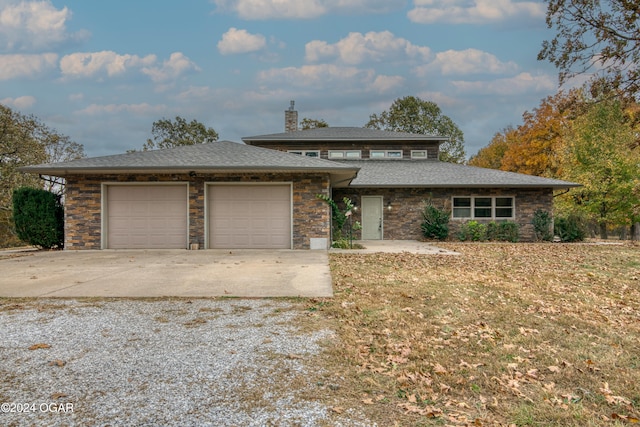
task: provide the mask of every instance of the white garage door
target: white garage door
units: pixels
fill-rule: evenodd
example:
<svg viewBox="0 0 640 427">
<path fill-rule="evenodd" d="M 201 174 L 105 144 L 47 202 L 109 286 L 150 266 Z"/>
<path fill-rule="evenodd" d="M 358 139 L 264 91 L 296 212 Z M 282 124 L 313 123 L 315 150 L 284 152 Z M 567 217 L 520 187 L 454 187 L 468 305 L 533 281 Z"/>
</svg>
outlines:
<svg viewBox="0 0 640 427">
<path fill-rule="evenodd" d="M 114 249 L 187 248 L 187 185 L 109 185 L 107 189 L 107 247 Z"/>
<path fill-rule="evenodd" d="M 209 248 L 291 248 L 291 185 L 285 185 L 213 185 L 208 187 L 208 220 Z"/>
</svg>

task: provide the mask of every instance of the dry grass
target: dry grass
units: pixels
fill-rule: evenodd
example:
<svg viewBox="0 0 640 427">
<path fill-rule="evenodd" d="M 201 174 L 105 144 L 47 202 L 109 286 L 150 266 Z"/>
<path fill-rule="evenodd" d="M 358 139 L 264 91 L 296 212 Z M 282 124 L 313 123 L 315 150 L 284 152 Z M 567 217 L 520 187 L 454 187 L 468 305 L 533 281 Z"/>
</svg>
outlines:
<svg viewBox="0 0 640 427">
<path fill-rule="evenodd" d="M 357 407 L 380 426 L 470 425 L 475 426 L 603 426 L 638 423 L 640 404 L 640 247 L 628 245 L 496 244 L 446 244 L 442 247 L 460 252 L 461 256 L 400 254 L 330 255 L 335 298 L 308 301 L 307 309 L 335 329 L 338 337 L 319 360 L 337 385 L 321 390 L 321 399 L 338 413 Z"/>
</svg>

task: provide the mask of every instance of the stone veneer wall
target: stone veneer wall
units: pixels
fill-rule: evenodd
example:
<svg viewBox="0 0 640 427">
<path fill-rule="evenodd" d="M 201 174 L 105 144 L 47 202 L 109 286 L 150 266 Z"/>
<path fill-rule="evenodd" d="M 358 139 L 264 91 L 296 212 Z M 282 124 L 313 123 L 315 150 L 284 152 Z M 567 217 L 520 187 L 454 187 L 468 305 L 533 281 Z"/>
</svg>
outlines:
<svg viewBox="0 0 640 427">
<path fill-rule="evenodd" d="M 325 238 L 329 241 L 330 231 L 330 211 L 325 203 L 316 198 L 316 194 L 329 194 L 329 178 L 327 174 L 271 174 L 248 173 L 244 174 L 198 174 L 195 178 L 185 174 L 133 174 L 111 175 L 74 175 L 66 177 L 65 214 L 65 249 L 101 249 L 101 230 L 102 226 L 101 215 L 102 183 L 152 182 L 162 182 L 189 183 L 189 243 L 198 243 L 200 248 L 204 248 L 205 240 L 205 191 L 206 183 L 213 182 L 222 183 L 227 182 L 232 183 L 293 182 L 292 194 L 293 216 L 292 226 L 293 238 L 293 249 L 309 249 L 311 238 Z"/>
<path fill-rule="evenodd" d="M 413 239 L 418 240 L 423 238 L 421 230 L 422 212 L 425 200 L 431 199 L 436 206 L 451 211 L 452 196 L 515 196 L 515 220 L 520 226 L 520 241 L 535 241 L 534 229 L 531 223 L 535 211 L 539 209 L 545 210 L 551 213 L 553 204 L 553 189 L 431 189 L 409 188 L 381 189 L 366 189 L 342 188 L 333 190 L 333 199 L 340 202 L 345 197 L 350 198 L 357 206 L 361 206 L 360 196 L 383 196 L 383 224 L 384 240 L 402 240 Z M 452 219 L 449 223 L 450 229 L 450 239 L 454 238 L 459 226 L 465 221 Z M 360 211 L 354 213 L 354 220 L 361 221 Z M 491 222 L 491 220 L 478 220 L 478 222 Z M 359 231 L 355 237 L 360 238 Z M 390 201 L 391 209 L 387 208 Z"/>
</svg>

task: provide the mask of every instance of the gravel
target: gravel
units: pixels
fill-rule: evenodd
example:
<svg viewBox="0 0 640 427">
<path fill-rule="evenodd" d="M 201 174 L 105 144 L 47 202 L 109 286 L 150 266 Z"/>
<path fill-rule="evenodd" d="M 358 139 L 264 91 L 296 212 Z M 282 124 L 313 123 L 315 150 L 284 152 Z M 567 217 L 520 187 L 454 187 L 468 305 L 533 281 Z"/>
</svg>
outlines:
<svg viewBox="0 0 640 427">
<path fill-rule="evenodd" d="M 334 338 L 331 330 L 306 331 L 296 328 L 296 317 L 302 314 L 291 303 L 275 300 L 202 299 L 124 300 L 52 300 L 0 304 L 0 405 L 0 424 L 12 426 L 122 426 L 374 426 L 354 410 L 337 416 L 327 405 L 310 398 L 326 375 L 308 363 L 321 349 L 318 341 Z"/>
</svg>

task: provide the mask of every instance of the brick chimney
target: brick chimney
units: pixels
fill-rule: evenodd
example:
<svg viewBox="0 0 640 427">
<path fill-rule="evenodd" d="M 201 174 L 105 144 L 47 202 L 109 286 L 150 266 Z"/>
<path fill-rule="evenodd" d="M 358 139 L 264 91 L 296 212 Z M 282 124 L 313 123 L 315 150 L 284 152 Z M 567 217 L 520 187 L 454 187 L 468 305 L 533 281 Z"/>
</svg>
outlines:
<svg viewBox="0 0 640 427">
<path fill-rule="evenodd" d="M 294 108 L 295 101 L 291 99 L 289 109 L 285 111 L 285 132 L 294 132 L 298 130 L 298 112 Z"/>
</svg>

